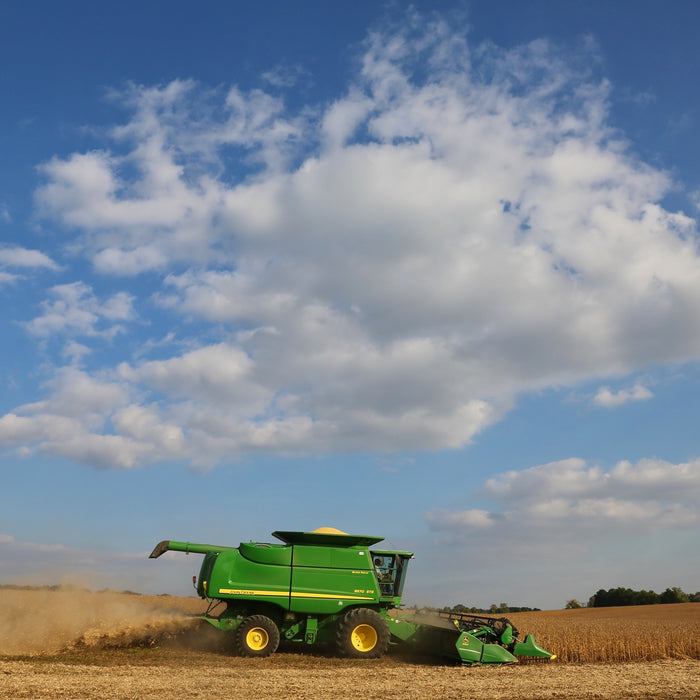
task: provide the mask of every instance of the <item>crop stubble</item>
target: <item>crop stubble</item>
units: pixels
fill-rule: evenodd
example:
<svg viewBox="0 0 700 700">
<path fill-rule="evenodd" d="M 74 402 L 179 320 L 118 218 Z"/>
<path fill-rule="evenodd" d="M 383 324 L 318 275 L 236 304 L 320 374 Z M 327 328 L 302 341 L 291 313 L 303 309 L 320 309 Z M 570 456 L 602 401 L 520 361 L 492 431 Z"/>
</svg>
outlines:
<svg viewBox="0 0 700 700">
<path fill-rule="evenodd" d="M 242 698 L 329 698 L 355 695 L 367 698 L 460 698 L 474 696 L 494 698 L 700 698 L 699 604 L 528 613 L 509 615 L 522 632 L 534 632 L 543 646 L 559 654 L 558 661 L 524 663 L 496 668 L 465 668 L 414 658 L 395 651 L 383 659 L 363 661 L 340 659 L 296 646 L 265 659 L 234 658 L 220 643 L 224 636 L 204 623 L 197 627 L 183 613 L 200 613 L 202 602 L 193 598 L 129 596 L 103 593 L 16 591 L 0 590 L 0 698 L 93 698 L 116 699 L 223 696 Z"/>
</svg>

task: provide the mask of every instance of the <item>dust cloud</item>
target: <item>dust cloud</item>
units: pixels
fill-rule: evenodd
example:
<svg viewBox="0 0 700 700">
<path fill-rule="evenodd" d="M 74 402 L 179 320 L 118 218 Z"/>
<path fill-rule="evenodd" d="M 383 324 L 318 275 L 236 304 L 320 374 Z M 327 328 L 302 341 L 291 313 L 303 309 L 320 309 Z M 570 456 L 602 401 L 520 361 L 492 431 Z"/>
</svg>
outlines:
<svg viewBox="0 0 700 700">
<path fill-rule="evenodd" d="M 195 627 L 199 622 L 196 618 L 181 611 L 164 607 L 167 601 L 157 605 L 153 598 L 109 592 L 93 592 L 82 590 L 41 590 L 1 589 L 0 594 L 0 655 L 42 655 L 82 648 L 103 648 L 153 644 L 162 639 Z"/>
<path fill-rule="evenodd" d="M 457 629 L 454 622 L 431 611 L 418 610 L 418 611 L 408 613 L 404 617 L 405 620 L 414 624 L 430 625 L 430 626 L 444 629 L 455 630 Z"/>
</svg>

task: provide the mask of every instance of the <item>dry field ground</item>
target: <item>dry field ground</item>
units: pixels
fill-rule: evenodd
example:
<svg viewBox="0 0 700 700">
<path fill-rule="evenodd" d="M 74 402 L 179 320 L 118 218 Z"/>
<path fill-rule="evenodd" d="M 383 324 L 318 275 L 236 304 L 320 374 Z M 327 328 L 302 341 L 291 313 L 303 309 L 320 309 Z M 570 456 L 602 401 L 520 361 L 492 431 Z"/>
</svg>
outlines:
<svg viewBox="0 0 700 700">
<path fill-rule="evenodd" d="M 335 658 L 322 652 L 293 646 L 265 659 L 245 659 L 232 656 L 221 641 L 227 637 L 184 616 L 201 611 L 202 602 L 194 598 L 147 597 L 101 593 L 0 590 L 0 698 L 100 698 L 106 700 L 225 697 L 244 698 L 522 698 L 700 698 L 700 604 L 654 606 L 514 614 L 509 616 L 522 632 L 533 632 L 541 644 L 560 656 L 552 662 L 529 662 L 494 668 L 466 668 L 409 656 L 397 648 L 381 660 L 358 661 Z"/>
</svg>

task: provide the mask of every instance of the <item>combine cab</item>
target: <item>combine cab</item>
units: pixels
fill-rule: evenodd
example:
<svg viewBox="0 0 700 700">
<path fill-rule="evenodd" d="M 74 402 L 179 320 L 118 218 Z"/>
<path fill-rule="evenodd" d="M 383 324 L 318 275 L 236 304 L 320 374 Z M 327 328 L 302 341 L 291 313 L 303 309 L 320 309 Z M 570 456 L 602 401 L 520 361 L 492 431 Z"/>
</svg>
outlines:
<svg viewBox="0 0 700 700">
<path fill-rule="evenodd" d="M 398 613 L 411 552 L 382 550 L 374 547 L 384 538 L 350 535 L 331 528 L 322 528 L 311 533 L 282 531 L 272 533 L 282 544 L 248 542 L 232 547 L 169 541 L 159 543 L 149 557 L 157 558 L 168 550 L 204 554 L 199 576 L 194 578 L 197 593 L 211 602 L 203 619 L 218 628 L 234 635 L 236 648 L 241 655 L 264 657 L 274 653 L 281 639 L 311 644 L 326 643 L 334 646 L 340 655 L 357 658 L 379 658 L 385 653 L 390 643 L 410 643 L 426 651 L 472 664 L 505 663 L 517 661 L 517 656 L 554 657 L 536 645 L 531 635 L 522 643 L 517 640 L 517 631 L 507 620 L 454 616 L 429 623 Z"/>
</svg>

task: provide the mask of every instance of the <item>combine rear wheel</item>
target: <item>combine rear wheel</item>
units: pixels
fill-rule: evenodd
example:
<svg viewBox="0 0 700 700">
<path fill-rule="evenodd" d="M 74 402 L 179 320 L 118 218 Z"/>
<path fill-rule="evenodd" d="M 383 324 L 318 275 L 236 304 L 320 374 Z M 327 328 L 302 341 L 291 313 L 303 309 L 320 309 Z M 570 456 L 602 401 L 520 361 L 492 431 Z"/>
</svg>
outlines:
<svg viewBox="0 0 700 700">
<path fill-rule="evenodd" d="M 388 647 L 390 639 L 389 626 L 383 617 L 373 610 L 365 608 L 357 608 L 351 610 L 339 621 L 336 632 L 336 645 L 339 653 L 344 656 L 354 658 L 378 658 L 384 655 Z"/>
<path fill-rule="evenodd" d="M 236 638 L 236 650 L 241 656 L 256 657 L 266 657 L 275 652 L 279 644 L 280 638 L 279 629 L 273 620 L 263 615 L 253 615 L 245 619 L 235 632 Z"/>
</svg>

